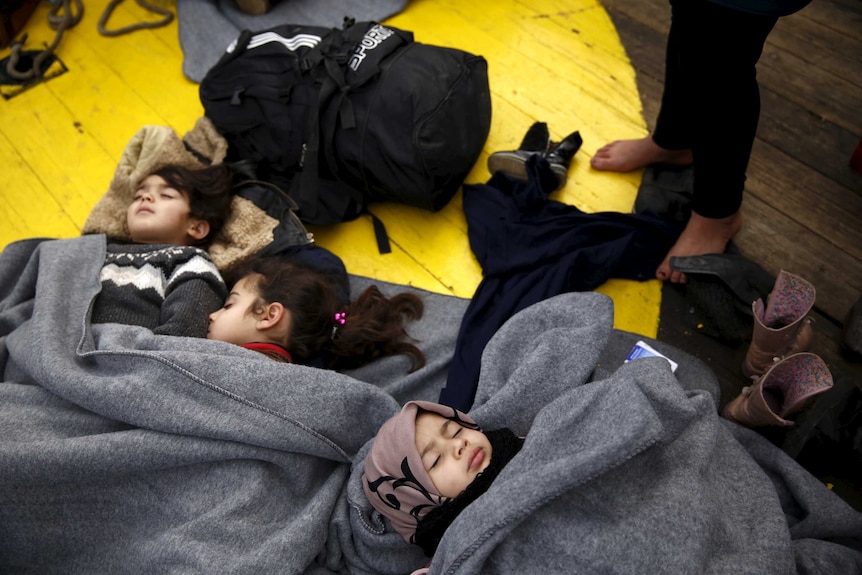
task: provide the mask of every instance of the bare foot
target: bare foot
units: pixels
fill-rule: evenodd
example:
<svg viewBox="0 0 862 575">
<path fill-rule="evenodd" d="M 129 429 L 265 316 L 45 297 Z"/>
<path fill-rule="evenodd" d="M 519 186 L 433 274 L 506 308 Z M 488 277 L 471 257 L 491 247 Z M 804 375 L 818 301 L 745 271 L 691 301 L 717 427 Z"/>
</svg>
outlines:
<svg viewBox="0 0 862 575">
<path fill-rule="evenodd" d="M 630 140 L 618 140 L 610 143 L 597 150 L 591 161 L 591 166 L 598 170 L 618 172 L 628 172 L 655 163 L 665 163 L 683 166 L 692 165 L 692 154 L 690 150 L 667 150 L 658 146 L 653 140 L 651 135 L 640 139 Z"/>
<path fill-rule="evenodd" d="M 687 225 L 656 271 L 656 277 L 663 281 L 669 281 L 673 283 L 685 283 L 685 275 L 670 268 L 670 257 L 683 257 L 716 253 L 723 253 L 729 240 L 742 228 L 742 214 L 740 210 L 729 217 L 720 219 L 706 218 L 695 213 L 692 214 Z"/>
</svg>

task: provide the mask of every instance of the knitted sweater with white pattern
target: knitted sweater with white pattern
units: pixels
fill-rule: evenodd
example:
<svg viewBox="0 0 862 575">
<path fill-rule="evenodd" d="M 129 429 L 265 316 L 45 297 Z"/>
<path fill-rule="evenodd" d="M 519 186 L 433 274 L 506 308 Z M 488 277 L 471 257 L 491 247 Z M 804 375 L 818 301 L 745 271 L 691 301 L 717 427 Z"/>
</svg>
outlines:
<svg viewBox="0 0 862 575">
<path fill-rule="evenodd" d="M 192 246 L 121 243 L 108 241 L 106 259 L 100 275 L 102 290 L 95 300 L 92 316 L 92 323 L 118 323 L 146 327 L 159 334 L 206 338 L 209 314 L 222 306 L 227 293 L 225 284 L 217 268 L 204 250 Z"/>
</svg>

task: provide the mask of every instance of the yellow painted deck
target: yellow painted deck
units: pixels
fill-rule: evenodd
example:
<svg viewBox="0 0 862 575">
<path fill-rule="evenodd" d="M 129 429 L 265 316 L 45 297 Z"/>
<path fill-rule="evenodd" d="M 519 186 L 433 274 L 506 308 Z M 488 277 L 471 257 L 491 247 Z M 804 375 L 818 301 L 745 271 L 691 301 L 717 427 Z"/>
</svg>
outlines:
<svg viewBox="0 0 862 575">
<path fill-rule="evenodd" d="M 56 52 L 68 71 L 0 103 L 0 249 L 15 240 L 34 237 L 75 237 L 92 207 L 105 191 L 128 140 L 144 125 L 167 125 L 183 135 L 203 113 L 196 84 L 183 77 L 176 19 L 166 27 L 115 37 L 100 36 L 96 24 L 108 0 L 84 0 L 85 14 L 81 22 L 66 32 Z M 485 163 L 491 151 L 515 148 L 529 125 L 536 120 L 548 122 L 553 140 L 579 129 L 585 143 L 573 161 L 566 187 L 552 197 L 588 212 L 630 211 L 642 173 L 623 175 L 597 172 L 589 169 L 589 157 L 605 142 L 622 137 L 637 137 L 646 133 L 633 69 L 607 13 L 597 0 L 411 0 L 405 10 L 385 23 L 413 31 L 417 41 L 460 48 L 487 58 L 493 109 L 491 130 L 484 150 L 466 181 L 483 183 L 489 176 Z M 459 192 L 446 208 L 434 214 L 400 205 L 378 205 L 373 210 L 386 222 L 394 253 L 378 255 L 370 223 L 364 219 L 329 227 L 310 227 L 318 244 L 340 255 L 351 273 L 469 298 L 481 280 L 481 271 L 469 247 Z M 614 279 L 599 289 L 615 299 L 617 328 L 655 337 L 658 325 L 661 286 L 657 279 L 641 283 Z M 47 24 L 48 4 L 41 4 L 28 22 L 26 50 L 44 47 L 55 35 Z M 117 7 L 110 28 L 157 18 L 129 0 Z"/>
</svg>

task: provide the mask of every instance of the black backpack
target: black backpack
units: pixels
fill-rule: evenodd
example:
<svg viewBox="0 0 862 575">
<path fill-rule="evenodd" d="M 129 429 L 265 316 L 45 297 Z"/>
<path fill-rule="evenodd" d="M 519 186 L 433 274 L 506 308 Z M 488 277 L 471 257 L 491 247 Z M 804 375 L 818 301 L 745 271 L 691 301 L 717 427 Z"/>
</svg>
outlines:
<svg viewBox="0 0 862 575">
<path fill-rule="evenodd" d="M 229 143 L 228 161 L 252 163 L 255 178 L 271 182 L 286 191 L 297 202 L 299 219 L 308 224 L 330 224 L 357 218 L 371 201 L 396 201 L 432 211 L 440 210 L 451 199 L 478 158 L 490 128 L 491 108 L 486 59 L 462 51 L 414 42 L 412 33 L 372 22 L 346 23 L 344 29 L 284 24 L 261 32 L 244 31 L 200 83 L 200 95 L 206 114 Z"/>
</svg>

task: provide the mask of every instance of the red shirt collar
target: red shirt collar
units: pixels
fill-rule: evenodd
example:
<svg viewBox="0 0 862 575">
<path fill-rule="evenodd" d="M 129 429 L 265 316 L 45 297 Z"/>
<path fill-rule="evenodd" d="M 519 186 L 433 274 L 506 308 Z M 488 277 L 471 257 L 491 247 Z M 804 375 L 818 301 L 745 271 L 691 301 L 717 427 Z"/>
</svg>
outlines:
<svg viewBox="0 0 862 575">
<path fill-rule="evenodd" d="M 288 350 L 277 344 L 261 342 L 250 342 L 252 343 L 243 344 L 241 347 L 257 351 L 268 351 L 276 353 L 284 357 L 287 361 L 292 363 L 292 357 Z"/>
</svg>

